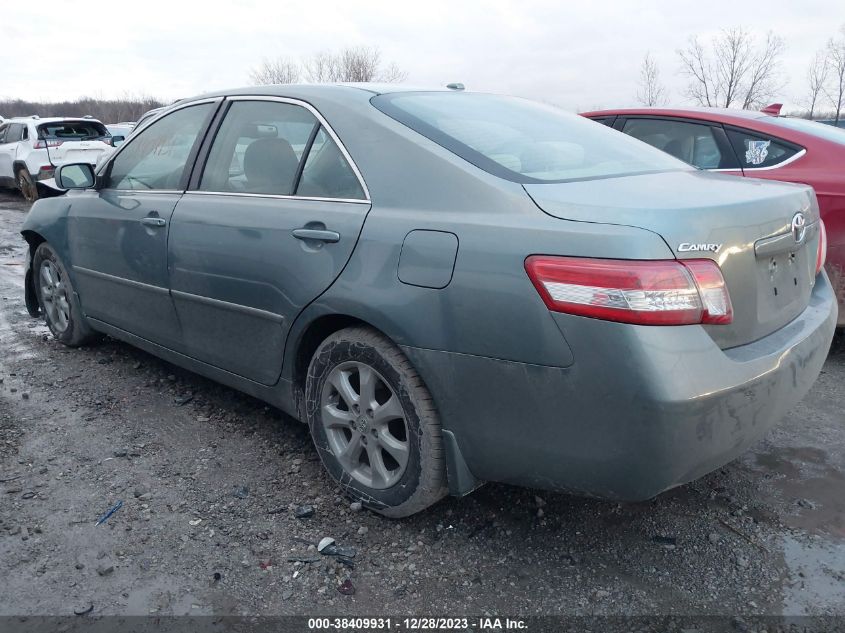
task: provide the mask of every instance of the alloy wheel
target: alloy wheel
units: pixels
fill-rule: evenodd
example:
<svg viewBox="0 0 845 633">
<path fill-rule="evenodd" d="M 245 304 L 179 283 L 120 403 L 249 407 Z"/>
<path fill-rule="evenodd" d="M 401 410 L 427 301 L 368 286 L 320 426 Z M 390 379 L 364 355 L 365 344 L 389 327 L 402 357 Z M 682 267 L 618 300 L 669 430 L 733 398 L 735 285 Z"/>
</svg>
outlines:
<svg viewBox="0 0 845 633">
<path fill-rule="evenodd" d="M 407 421 L 399 398 L 383 376 L 370 366 L 356 361 L 348 361 L 337 366 L 329 373 L 322 391 L 320 415 L 330 449 L 346 473 L 359 482 L 373 489 L 386 489 L 396 484 L 402 477 L 407 467 L 410 453 Z"/>
<path fill-rule="evenodd" d="M 70 307 L 65 282 L 59 269 L 52 261 L 44 260 L 41 265 L 39 276 L 40 280 L 40 292 L 43 305 L 48 321 L 59 334 L 67 330 L 70 319 Z"/>
</svg>

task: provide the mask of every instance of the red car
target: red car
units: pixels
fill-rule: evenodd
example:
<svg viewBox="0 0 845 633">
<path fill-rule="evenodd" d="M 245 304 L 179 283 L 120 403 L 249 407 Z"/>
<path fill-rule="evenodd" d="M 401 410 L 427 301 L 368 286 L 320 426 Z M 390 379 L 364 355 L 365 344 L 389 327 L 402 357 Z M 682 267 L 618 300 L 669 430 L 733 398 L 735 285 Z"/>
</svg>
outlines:
<svg viewBox="0 0 845 633">
<path fill-rule="evenodd" d="M 836 291 L 839 305 L 839 326 L 845 326 L 845 129 L 801 119 L 779 116 L 779 103 L 758 112 L 711 108 L 665 109 L 659 108 L 641 108 L 584 112 L 584 116 L 603 123 L 665 151 L 699 168 L 742 176 L 808 184 L 815 188 L 828 239 L 826 270 Z"/>
</svg>

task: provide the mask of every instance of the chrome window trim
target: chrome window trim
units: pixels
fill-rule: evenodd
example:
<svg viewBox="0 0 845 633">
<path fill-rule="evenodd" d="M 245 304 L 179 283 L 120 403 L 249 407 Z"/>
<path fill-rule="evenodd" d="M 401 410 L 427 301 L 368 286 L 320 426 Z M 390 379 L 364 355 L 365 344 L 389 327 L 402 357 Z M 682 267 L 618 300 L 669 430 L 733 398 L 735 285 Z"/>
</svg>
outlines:
<svg viewBox="0 0 845 633">
<path fill-rule="evenodd" d="M 779 168 L 789 164 L 793 162 L 806 155 L 807 151 L 806 149 L 802 149 L 792 156 L 783 161 L 774 165 L 769 166 L 765 167 L 747 167 L 749 168 L 742 167 L 743 171 L 765 171 Z"/>
<path fill-rule="evenodd" d="M 210 98 L 202 99 L 172 106 L 155 116 L 141 127 L 140 130 L 145 130 L 153 123 L 167 115 L 187 107 L 209 103 L 220 103 L 225 98 L 221 97 Z M 103 172 L 119 155 L 124 149 L 132 143 L 135 130 L 133 129 L 132 133 L 110 157 L 100 167 L 94 174 L 99 177 Z M 184 189 L 166 190 L 148 190 L 126 189 L 104 188 L 101 190 L 116 191 L 130 191 L 159 192 L 165 191 L 169 193 L 178 192 L 184 192 Z"/>
<path fill-rule="evenodd" d="M 366 183 L 357 165 L 332 127 L 317 109 L 308 102 L 295 98 L 258 95 L 252 96 L 246 95 L 226 96 L 227 101 L 235 102 L 242 101 L 264 101 L 284 103 L 303 107 L 310 112 L 327 132 L 338 147 L 358 180 L 364 194 L 364 199 L 318 198 L 313 198 L 302 196 L 268 196 L 274 197 L 300 199 L 316 199 L 336 201 L 351 201 L 365 203 L 371 203 L 370 193 Z M 228 194 L 232 192 L 223 192 L 209 191 L 203 193 Z M 198 190 L 188 190 L 192 192 L 201 192 Z M 302 159 L 307 161 L 307 155 Z M 245 195 L 236 192 L 236 195 Z M 225 116 L 221 124 L 225 122 Z M 255 195 L 265 195 L 263 194 L 251 194 Z"/>
<path fill-rule="evenodd" d="M 253 316 L 278 323 L 283 323 L 285 320 L 284 316 L 278 314 L 270 311 L 234 303 L 222 300 L 177 290 L 170 289 L 170 292 L 173 297 L 196 302 Z"/>
<path fill-rule="evenodd" d="M 306 196 L 299 196 L 275 194 L 262 194 L 243 192 L 224 192 L 210 191 L 188 190 L 183 194 L 187 196 L 192 194 L 208 196 L 246 197 L 270 199 L 293 200 L 327 202 L 336 202 L 362 204 L 371 205 L 371 200 L 340 198 L 333 198 Z"/>
</svg>

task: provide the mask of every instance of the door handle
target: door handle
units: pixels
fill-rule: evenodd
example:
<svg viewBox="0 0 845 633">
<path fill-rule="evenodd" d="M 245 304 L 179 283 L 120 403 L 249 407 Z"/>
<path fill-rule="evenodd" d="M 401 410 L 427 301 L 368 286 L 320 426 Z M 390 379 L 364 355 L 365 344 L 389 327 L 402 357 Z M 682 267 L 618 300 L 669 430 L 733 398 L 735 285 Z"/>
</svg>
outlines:
<svg viewBox="0 0 845 633">
<path fill-rule="evenodd" d="M 140 219 L 140 223 L 150 226 L 158 227 L 162 227 L 166 225 L 166 220 L 162 218 L 158 217 L 145 217 Z"/>
<path fill-rule="evenodd" d="M 313 240 L 331 243 L 335 243 L 339 241 L 341 236 L 337 231 L 301 228 L 292 231 L 292 234 L 295 238 L 303 240 Z"/>
</svg>

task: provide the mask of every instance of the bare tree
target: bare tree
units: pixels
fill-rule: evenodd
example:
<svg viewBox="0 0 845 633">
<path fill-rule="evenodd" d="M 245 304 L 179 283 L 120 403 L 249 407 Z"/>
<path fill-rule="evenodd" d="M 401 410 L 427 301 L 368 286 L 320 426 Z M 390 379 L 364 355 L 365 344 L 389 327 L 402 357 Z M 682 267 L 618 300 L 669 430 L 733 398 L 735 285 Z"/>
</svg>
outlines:
<svg viewBox="0 0 845 633">
<path fill-rule="evenodd" d="M 807 105 L 809 109 L 808 118 L 812 119 L 820 96 L 826 85 L 830 67 L 827 60 L 826 51 L 822 50 L 815 53 L 807 72 L 807 86 L 808 90 Z"/>
<path fill-rule="evenodd" d="M 254 85 L 277 84 L 287 84 L 299 82 L 301 72 L 299 65 L 297 62 L 284 58 L 279 58 L 272 60 L 264 58 L 259 66 L 253 69 L 250 73 L 250 79 Z"/>
<path fill-rule="evenodd" d="M 827 59 L 832 75 L 832 79 L 830 88 L 825 90 L 826 94 L 835 110 L 834 116 L 835 124 L 838 125 L 842 108 L 845 101 L 845 24 L 841 29 L 838 37 L 830 39 L 827 46 Z"/>
<path fill-rule="evenodd" d="M 666 101 L 666 92 L 665 87 L 661 84 L 659 74 L 659 69 L 650 52 L 647 52 L 644 58 L 641 66 L 637 96 L 638 101 L 645 106 L 655 106 L 664 104 Z"/>
<path fill-rule="evenodd" d="M 335 82 L 383 82 L 394 83 L 403 81 L 408 75 L 392 63 L 383 67 L 381 59 L 381 51 L 376 47 L 359 46 L 361 47 L 348 47 L 335 53 L 324 51 L 315 54 L 304 61 L 305 73 L 307 80 L 314 83 Z"/>
<path fill-rule="evenodd" d="M 692 38 L 686 50 L 677 51 L 682 63 L 682 72 L 692 78 L 687 90 L 687 95 L 693 99 L 700 105 L 710 107 L 716 106 L 719 97 L 713 70 L 711 62 L 698 38 Z"/>
<path fill-rule="evenodd" d="M 686 93 L 700 105 L 728 107 L 738 104 L 745 108 L 761 105 L 781 88 L 779 81 L 779 62 L 785 48 L 783 39 L 769 32 L 760 46 L 753 34 L 743 28 L 739 27 L 725 30 L 712 39 L 709 52 L 696 37 L 691 39 L 686 49 L 678 51 L 683 71 L 691 80 Z"/>
<path fill-rule="evenodd" d="M 303 62 L 306 80 L 312 83 L 326 83 L 339 81 L 336 55 L 326 51 L 322 51 L 312 55 Z"/>
<path fill-rule="evenodd" d="M 743 110 L 764 105 L 772 96 L 782 89 L 783 84 L 779 76 L 779 60 L 785 49 L 784 39 L 768 31 L 764 44 L 752 56 L 747 84 L 744 88 L 745 96 L 743 102 Z"/>
</svg>

